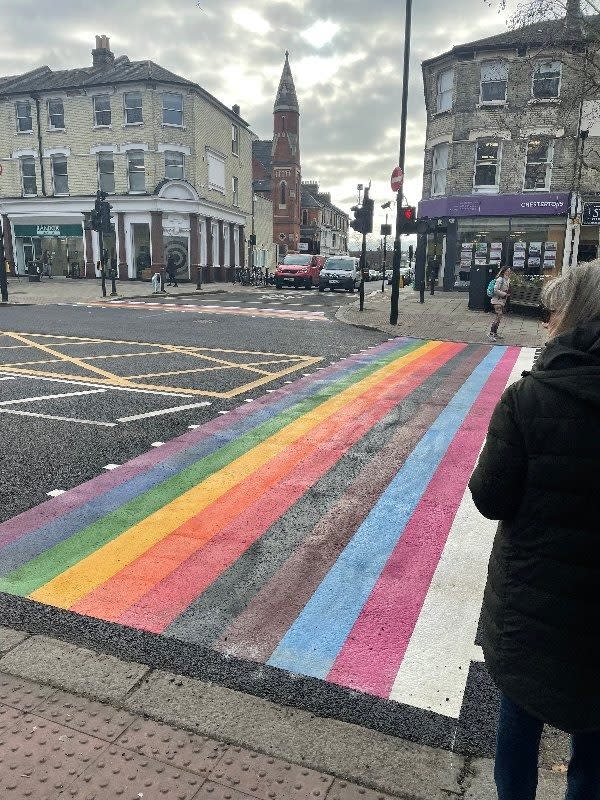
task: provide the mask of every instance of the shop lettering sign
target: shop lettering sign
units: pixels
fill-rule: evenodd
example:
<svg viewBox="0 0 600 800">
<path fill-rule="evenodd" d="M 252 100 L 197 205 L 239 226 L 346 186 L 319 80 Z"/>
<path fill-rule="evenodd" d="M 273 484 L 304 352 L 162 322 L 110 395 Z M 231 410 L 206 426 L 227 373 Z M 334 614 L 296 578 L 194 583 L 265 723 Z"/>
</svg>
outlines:
<svg viewBox="0 0 600 800">
<path fill-rule="evenodd" d="M 589 202 L 584 204 L 583 208 L 582 225 L 600 225 L 600 202 Z"/>
<path fill-rule="evenodd" d="M 419 217 L 427 217 L 431 219 L 452 217 L 503 216 L 554 215 L 566 215 L 569 209 L 569 193 L 536 193 L 534 197 L 530 194 L 506 194 L 467 196 L 450 196 L 423 200 L 419 205 Z"/>
<path fill-rule="evenodd" d="M 54 224 L 43 224 L 37 225 L 34 224 L 30 225 L 14 225 L 15 237 L 82 237 L 83 235 L 81 224 L 66 224 L 62 225 Z"/>
</svg>

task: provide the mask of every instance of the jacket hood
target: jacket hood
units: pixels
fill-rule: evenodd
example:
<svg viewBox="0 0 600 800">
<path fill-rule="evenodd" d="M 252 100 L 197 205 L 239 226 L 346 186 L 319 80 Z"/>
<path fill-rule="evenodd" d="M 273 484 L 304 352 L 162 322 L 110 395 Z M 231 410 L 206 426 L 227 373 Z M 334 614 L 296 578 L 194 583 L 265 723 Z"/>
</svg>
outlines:
<svg viewBox="0 0 600 800">
<path fill-rule="evenodd" d="M 542 353 L 531 373 L 532 378 L 560 391 L 590 403 L 600 409 L 600 317 L 594 321 L 561 335 L 550 341 Z"/>
</svg>

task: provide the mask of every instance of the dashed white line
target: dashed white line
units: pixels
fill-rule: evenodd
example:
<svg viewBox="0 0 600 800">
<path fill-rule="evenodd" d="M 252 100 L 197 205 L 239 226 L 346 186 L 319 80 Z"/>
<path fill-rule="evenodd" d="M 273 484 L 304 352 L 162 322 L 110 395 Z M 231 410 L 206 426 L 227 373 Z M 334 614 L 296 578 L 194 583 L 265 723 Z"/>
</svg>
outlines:
<svg viewBox="0 0 600 800">
<path fill-rule="evenodd" d="M 141 389 L 123 386 L 104 384 L 98 384 L 77 380 L 63 379 L 59 378 L 25 374 L 13 374 L 8 377 L 12 379 L 21 378 L 31 380 L 36 380 L 60 383 L 76 386 L 83 386 L 99 388 L 106 390 L 124 391 L 170 397 L 189 399 L 190 395 L 175 392 L 161 391 L 146 389 Z"/>
<path fill-rule="evenodd" d="M 78 392 L 62 393 L 50 395 L 43 395 L 17 399 L 9 400 L 0 402 L 0 406 L 4 406 L 30 402 L 34 401 L 77 396 L 105 393 L 107 390 L 103 388 L 99 389 L 89 390 Z"/>
<path fill-rule="evenodd" d="M 103 469 L 110 471 L 111 471 L 119 467 L 121 465 L 117 464 L 115 464 L 111 463 L 104 466 Z"/>
<path fill-rule="evenodd" d="M 59 489 L 55 489 L 48 492 L 46 494 L 51 497 L 56 497 L 65 493 L 66 493 L 66 490 Z"/>
<path fill-rule="evenodd" d="M 0 408 L 0 413 L 32 417 L 44 419 L 61 421 L 87 425 L 94 425 L 104 427 L 116 427 L 117 423 L 65 417 L 61 416 L 50 415 L 33 412 L 18 410 L 10 408 Z"/>
<path fill-rule="evenodd" d="M 157 442 L 159 441 L 151 443 L 152 448 L 153 447 L 159 447 L 164 445 L 164 442 Z"/>
<path fill-rule="evenodd" d="M 212 402 L 204 401 L 202 402 L 194 403 L 165 409 L 161 409 L 132 416 L 118 418 L 118 422 L 123 423 L 169 414 L 201 407 L 211 406 Z"/>
</svg>

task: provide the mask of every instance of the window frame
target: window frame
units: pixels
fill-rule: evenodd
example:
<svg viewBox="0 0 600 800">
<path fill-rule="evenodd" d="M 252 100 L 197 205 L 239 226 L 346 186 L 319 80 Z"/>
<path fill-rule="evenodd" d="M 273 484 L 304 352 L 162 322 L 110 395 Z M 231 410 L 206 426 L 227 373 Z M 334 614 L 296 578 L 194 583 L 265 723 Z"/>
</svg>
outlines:
<svg viewBox="0 0 600 800">
<path fill-rule="evenodd" d="M 184 98 L 183 93 L 177 92 L 162 92 L 162 125 L 164 126 L 182 128 L 184 125 Z M 172 108 L 165 107 L 165 101 L 167 97 L 178 97 L 181 101 L 181 109 Z M 175 112 L 181 115 L 181 119 L 180 123 L 167 121 L 165 119 L 165 112 Z"/>
<path fill-rule="evenodd" d="M 222 154 L 215 151 L 206 146 L 207 177 L 208 179 L 208 188 L 213 191 L 225 196 L 227 192 L 226 163 L 226 157 Z M 211 179 L 211 164 L 214 170 L 218 169 L 220 178 L 222 173 L 223 183 L 218 183 Z M 212 176 L 214 179 L 214 171 Z"/>
<path fill-rule="evenodd" d="M 146 192 L 146 185 L 145 180 L 146 176 L 145 163 L 145 151 L 142 149 L 137 149 L 133 148 L 128 150 L 127 149 L 126 157 L 128 184 L 128 193 L 133 194 L 142 194 Z M 143 167 L 143 172 L 144 184 L 143 189 L 132 188 L 132 184 L 131 180 L 132 174 L 136 175 L 136 171 L 132 173 L 131 168 L 132 157 L 138 155 L 141 154 Z"/>
<path fill-rule="evenodd" d="M 453 66 L 442 70 L 436 75 L 436 113 L 440 114 L 452 111 L 454 103 L 455 70 Z M 450 73 L 452 77 L 450 89 L 448 89 L 441 91 L 440 85 L 443 76 Z M 440 102 L 440 97 L 448 93 L 450 91 L 450 105 L 446 108 L 442 108 Z"/>
<path fill-rule="evenodd" d="M 279 208 L 287 208 L 287 181 L 281 180 L 279 186 Z"/>
<path fill-rule="evenodd" d="M 142 91 L 136 90 L 136 91 L 123 92 L 123 101 L 124 123 L 125 126 L 144 125 L 143 116 L 143 95 Z M 136 110 L 139 108 L 141 120 L 130 122 L 128 118 L 128 112 L 131 111 Z M 127 98 L 133 95 L 137 95 L 140 99 L 140 106 L 127 106 Z"/>
<path fill-rule="evenodd" d="M 491 137 L 481 137 L 475 140 L 475 153 L 473 177 L 473 193 L 485 193 L 494 194 L 499 192 L 501 166 L 503 142 L 501 137 L 489 136 Z M 496 162 L 495 184 L 476 184 L 477 168 L 479 164 L 485 165 L 486 162 L 482 162 L 478 157 L 479 147 L 479 143 L 496 142 L 498 146 Z"/>
<path fill-rule="evenodd" d="M 533 193 L 538 192 L 546 192 L 550 191 L 552 179 L 554 152 L 555 139 L 548 134 L 538 134 L 537 138 L 546 140 L 548 144 L 547 149 L 547 161 L 537 161 L 529 162 L 528 155 L 529 145 L 532 139 L 536 138 L 536 134 L 528 136 L 527 140 L 525 154 L 525 160 L 523 176 L 523 192 Z M 546 178 L 544 187 L 540 187 L 526 188 L 527 174 L 527 170 L 528 166 L 539 166 L 543 164 L 546 165 L 545 179 Z"/>
<path fill-rule="evenodd" d="M 509 67 L 508 62 L 502 59 L 495 59 L 482 62 L 480 69 L 480 96 L 479 101 L 480 105 L 504 105 L 507 101 L 508 87 Z M 504 97 L 501 99 L 484 99 L 484 83 L 489 84 L 504 83 Z M 484 81 L 483 74 L 485 68 L 488 68 L 492 65 L 501 65 L 505 70 L 505 76 L 502 80 L 490 79 Z"/>
<path fill-rule="evenodd" d="M 48 98 L 46 102 L 47 102 L 47 121 L 48 131 L 62 131 L 66 130 L 65 121 L 64 102 L 62 98 Z M 50 103 L 60 103 L 61 105 L 62 111 L 60 115 L 56 113 L 52 114 L 50 110 Z M 52 122 L 52 118 L 57 116 L 62 116 L 62 126 L 54 126 Z"/>
<path fill-rule="evenodd" d="M 431 197 L 446 195 L 447 180 L 447 176 L 450 153 L 450 141 L 445 142 L 440 142 L 432 147 L 432 168 L 431 191 Z M 443 170 L 438 166 L 436 168 L 436 156 L 442 146 L 446 148 L 446 162 Z M 444 171 L 444 185 L 442 191 L 436 191 L 436 174 Z"/>
<path fill-rule="evenodd" d="M 116 190 L 115 185 L 115 175 L 114 152 L 106 150 L 97 152 L 97 168 L 98 186 L 99 190 L 104 191 L 108 194 L 114 194 Z M 100 169 L 100 164 L 101 160 L 105 159 L 109 156 L 112 163 L 112 172 L 102 173 Z M 102 186 L 102 182 L 101 177 L 103 174 L 112 175 L 112 189 L 108 189 Z"/>
<path fill-rule="evenodd" d="M 239 126 L 232 122 L 232 155 L 239 156 L 240 137 L 240 133 Z"/>
<path fill-rule="evenodd" d="M 17 133 L 33 133 L 33 119 L 31 109 L 31 101 L 27 100 L 16 100 L 15 105 L 16 127 Z M 23 117 L 19 116 L 18 109 L 18 105 L 25 105 L 29 108 L 29 113 L 28 117 Z M 26 129 L 22 129 L 20 126 L 20 120 L 28 118 L 30 122 L 30 128 Z"/>
<path fill-rule="evenodd" d="M 165 166 L 165 178 L 171 180 L 185 180 L 185 155 L 183 152 L 176 150 L 164 150 Z M 181 176 L 173 177 L 167 174 L 167 170 L 169 166 L 167 162 L 168 157 L 172 157 L 175 156 L 181 160 L 180 164 L 175 165 L 177 167 L 181 166 Z M 174 165 L 169 165 L 172 167 Z"/>
<path fill-rule="evenodd" d="M 24 155 L 19 157 L 21 177 L 21 188 L 23 197 L 33 197 L 38 196 L 37 177 L 35 166 L 36 158 L 32 155 Z M 25 188 L 25 178 L 33 179 L 35 188 L 35 193 L 27 192 Z M 33 175 L 26 176 L 23 169 L 25 161 L 33 164 Z"/>
<path fill-rule="evenodd" d="M 110 128 L 112 125 L 112 110 L 110 100 L 110 94 L 101 94 L 97 95 L 93 95 L 92 100 L 93 112 L 94 128 Z M 99 111 L 96 107 L 96 103 L 99 98 L 106 98 L 108 101 L 108 109 L 101 110 Z M 109 119 L 108 123 L 102 123 L 98 122 L 98 114 L 109 114 Z"/>
<path fill-rule="evenodd" d="M 237 207 L 240 205 L 239 200 L 239 178 L 235 174 L 232 178 L 232 206 Z"/>
<path fill-rule="evenodd" d="M 53 193 L 54 196 L 69 196 L 68 173 L 68 167 L 67 156 L 63 153 L 55 153 L 50 156 Z M 57 178 L 56 166 L 58 162 L 64 162 L 65 172 L 57 174 L 59 178 L 65 178 L 65 191 L 58 191 L 57 189 L 56 176 Z"/>
<path fill-rule="evenodd" d="M 563 65 L 561 61 L 548 59 L 540 59 L 535 62 L 532 72 L 531 95 L 531 99 L 536 102 L 552 102 L 560 99 L 561 94 Z M 558 64 L 558 79 L 557 94 L 550 97 L 538 97 L 535 93 L 536 75 L 538 72 L 538 68 L 544 64 Z M 545 78 L 540 78 L 537 80 L 548 80 Z M 557 80 L 555 78 L 551 80 Z"/>
</svg>

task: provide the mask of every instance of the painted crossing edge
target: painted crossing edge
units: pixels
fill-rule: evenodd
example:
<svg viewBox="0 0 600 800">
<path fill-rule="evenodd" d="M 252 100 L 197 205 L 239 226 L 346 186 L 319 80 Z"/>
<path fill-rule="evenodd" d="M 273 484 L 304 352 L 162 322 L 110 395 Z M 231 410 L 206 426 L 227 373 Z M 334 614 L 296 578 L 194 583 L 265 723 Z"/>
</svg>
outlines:
<svg viewBox="0 0 600 800">
<path fill-rule="evenodd" d="M 422 341 L 403 337 L 377 346 L 360 356 L 339 360 L 312 376 L 304 377 L 259 398 L 251 405 L 240 404 L 227 415 L 227 419 L 217 416 L 194 431 L 188 431 L 165 444 L 160 451 L 151 450 L 131 460 L 114 472 L 101 474 L 68 491 L 65 495 L 47 501 L 0 524 L 0 547 L 26 533 L 40 529 L 53 520 L 57 520 L 72 512 L 77 512 L 90 501 L 119 486 L 148 469 L 167 462 L 170 457 L 175 457 L 191 446 L 201 442 L 208 436 L 233 426 L 237 423 L 251 418 L 287 399 L 293 403 L 298 393 L 316 391 L 328 380 L 335 379 L 338 373 L 345 374 L 359 368 L 363 362 L 370 363 L 385 354 L 408 343 Z"/>
<path fill-rule="evenodd" d="M 437 419 L 435 425 L 426 432 L 397 475 L 290 629 L 284 637 L 268 662 L 272 666 L 321 678 L 327 675 L 383 568 L 455 434 L 494 368 L 507 351 L 505 347 L 493 349 L 476 368 Z M 395 517 L 396 525 L 387 524 Z"/>
</svg>

